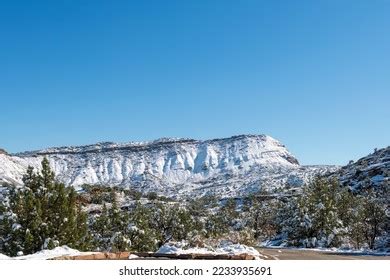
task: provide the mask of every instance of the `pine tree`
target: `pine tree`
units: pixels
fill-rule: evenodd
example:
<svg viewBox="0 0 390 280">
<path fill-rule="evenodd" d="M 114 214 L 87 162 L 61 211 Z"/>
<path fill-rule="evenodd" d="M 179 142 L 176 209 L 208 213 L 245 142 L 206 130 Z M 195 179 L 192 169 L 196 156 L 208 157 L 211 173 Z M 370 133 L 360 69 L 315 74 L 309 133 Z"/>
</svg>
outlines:
<svg viewBox="0 0 390 280">
<path fill-rule="evenodd" d="M 75 249 L 88 247 L 87 241 L 89 240 L 87 228 L 86 217 L 77 205 L 76 194 L 72 187 L 67 188 L 62 184 L 55 180 L 54 173 L 50 168 L 49 161 L 45 158 L 43 158 L 40 172 L 34 172 L 33 167 L 28 167 L 27 171 L 23 179 L 24 187 L 20 188 L 16 188 L 12 190 L 9 198 L 9 205 L 5 207 L 3 218 L 1 222 L 4 234 L 2 239 L 1 250 L 7 254 L 13 256 L 20 254 L 30 254 L 42 249 L 51 248 L 61 245 L 66 245 L 73 246 Z"/>
<path fill-rule="evenodd" d="M 316 178 L 309 186 L 305 187 L 302 194 L 297 200 L 297 205 L 293 208 L 296 212 L 291 214 L 291 219 L 294 223 L 289 231 L 289 237 L 291 242 L 297 245 L 301 245 L 308 247 L 325 246 L 323 247 L 336 246 L 339 244 L 342 237 L 346 234 L 345 225 L 341 217 L 347 217 L 347 212 L 341 214 L 340 210 L 346 210 L 349 205 L 348 201 L 351 197 L 346 190 L 341 188 L 337 181 L 323 178 Z"/>
</svg>

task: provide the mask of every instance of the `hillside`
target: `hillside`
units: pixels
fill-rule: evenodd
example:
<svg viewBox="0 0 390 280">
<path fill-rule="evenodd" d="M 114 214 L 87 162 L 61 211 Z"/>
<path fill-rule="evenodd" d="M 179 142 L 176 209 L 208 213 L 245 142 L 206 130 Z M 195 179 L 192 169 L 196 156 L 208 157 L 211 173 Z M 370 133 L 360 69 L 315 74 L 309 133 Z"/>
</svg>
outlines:
<svg viewBox="0 0 390 280">
<path fill-rule="evenodd" d="M 347 186 L 355 190 L 359 190 L 365 187 L 379 187 L 381 186 L 386 187 L 390 187 L 390 147 L 381 149 L 377 149 L 371 154 L 360 159 L 355 162 L 352 161 L 347 165 L 338 170 L 336 174 L 340 181 L 343 186 Z"/>
</svg>

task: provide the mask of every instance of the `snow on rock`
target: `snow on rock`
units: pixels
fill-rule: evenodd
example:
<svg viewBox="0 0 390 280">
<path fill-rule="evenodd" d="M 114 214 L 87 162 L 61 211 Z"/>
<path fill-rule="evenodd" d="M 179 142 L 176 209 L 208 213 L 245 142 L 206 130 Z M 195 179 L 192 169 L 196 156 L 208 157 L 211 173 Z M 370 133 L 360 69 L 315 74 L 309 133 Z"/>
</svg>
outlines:
<svg viewBox="0 0 390 280">
<path fill-rule="evenodd" d="M 210 248 L 194 247 L 190 248 L 190 247 L 185 249 L 182 243 L 169 243 L 160 247 L 159 250 L 155 253 L 164 254 L 174 254 L 178 255 L 183 254 L 216 254 L 216 252 Z"/>
<path fill-rule="evenodd" d="M 293 188 L 300 186 L 309 180 L 315 174 L 325 172 L 334 167 L 314 166 L 310 167 L 300 166 L 297 159 L 278 141 L 267 135 L 241 135 L 228 138 L 202 141 L 189 139 L 165 138 L 150 142 L 135 142 L 119 144 L 108 142 L 85 146 L 53 148 L 43 150 L 9 155 L 0 153 L 0 182 L 20 184 L 23 175 L 29 165 L 39 169 L 42 158 L 47 157 L 58 179 L 67 185 L 80 186 L 84 184 L 96 184 L 110 186 L 131 186 L 143 192 L 153 191 L 166 196 L 177 197 L 189 195 L 201 196 L 207 193 L 212 193 L 223 196 L 236 196 L 244 193 L 255 192 L 264 187 L 278 188 L 287 185 Z"/>
<path fill-rule="evenodd" d="M 260 254 L 255 248 L 240 244 L 229 244 L 217 249 L 216 252 L 219 253 L 224 254 L 235 255 L 246 254 L 260 257 Z"/>
<path fill-rule="evenodd" d="M 159 248 L 159 250 L 155 253 L 166 254 L 173 254 L 177 255 L 186 254 L 200 254 L 223 255 L 238 255 L 245 254 L 253 256 L 259 259 L 262 255 L 255 248 L 240 244 L 234 244 L 230 242 L 221 243 L 217 248 L 209 247 L 189 247 L 186 242 L 172 242 L 166 244 Z"/>
<path fill-rule="evenodd" d="M 63 256 L 74 256 L 86 254 L 91 254 L 89 253 L 85 253 L 71 248 L 67 246 L 60 246 L 62 247 L 57 247 L 53 249 L 49 250 L 43 250 L 30 255 L 24 255 L 12 258 L 12 259 L 19 260 L 45 260 Z"/>
<path fill-rule="evenodd" d="M 139 256 L 134 254 L 130 254 L 128 258 L 129 259 L 139 259 L 140 257 Z"/>
</svg>

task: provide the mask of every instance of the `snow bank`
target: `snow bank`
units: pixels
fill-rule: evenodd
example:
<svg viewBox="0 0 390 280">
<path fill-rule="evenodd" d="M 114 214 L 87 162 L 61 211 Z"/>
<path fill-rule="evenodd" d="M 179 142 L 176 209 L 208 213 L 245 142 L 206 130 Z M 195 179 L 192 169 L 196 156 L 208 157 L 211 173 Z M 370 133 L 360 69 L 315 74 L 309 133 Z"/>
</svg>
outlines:
<svg viewBox="0 0 390 280">
<path fill-rule="evenodd" d="M 223 254 L 235 255 L 246 254 L 255 256 L 260 257 L 260 253 L 255 248 L 244 245 L 238 244 L 229 244 L 217 249 L 216 252 Z"/>
<path fill-rule="evenodd" d="M 43 250 L 33 254 L 29 255 L 20 256 L 12 258 L 12 259 L 19 260 L 45 260 L 57 257 L 66 256 L 74 256 L 86 254 L 91 254 L 89 253 L 81 252 L 77 250 L 71 248 L 67 246 L 60 246 L 62 247 L 57 247 L 51 250 Z"/>
<path fill-rule="evenodd" d="M 159 250 L 155 253 L 168 254 L 174 254 L 178 255 L 183 254 L 200 254 L 223 255 L 237 255 L 246 254 L 251 255 L 259 259 L 260 259 L 261 255 L 255 248 L 240 244 L 235 244 L 227 242 L 228 243 L 221 243 L 217 248 L 207 247 L 189 247 L 187 243 L 183 242 L 178 242 L 174 243 L 168 243 L 159 248 Z"/>
<path fill-rule="evenodd" d="M 7 260 L 11 258 L 5 255 L 1 254 L 0 255 L 0 260 Z"/>
<path fill-rule="evenodd" d="M 166 254 L 178 254 L 176 255 L 185 254 L 213 254 L 217 253 L 213 250 L 210 250 L 210 248 L 205 248 L 197 247 L 187 248 L 185 249 L 180 246 L 180 243 L 173 243 L 169 244 L 166 244 L 160 247 L 158 251 L 155 253 Z"/>
</svg>

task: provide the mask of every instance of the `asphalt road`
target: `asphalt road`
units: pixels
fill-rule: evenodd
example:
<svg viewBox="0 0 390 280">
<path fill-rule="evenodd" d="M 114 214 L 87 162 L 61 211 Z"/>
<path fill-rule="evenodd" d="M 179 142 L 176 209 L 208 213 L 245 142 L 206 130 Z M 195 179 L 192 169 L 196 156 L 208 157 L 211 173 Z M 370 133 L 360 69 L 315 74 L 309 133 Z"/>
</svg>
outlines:
<svg viewBox="0 0 390 280">
<path fill-rule="evenodd" d="M 268 260 L 390 260 L 390 256 L 385 256 L 369 255 L 354 253 L 344 253 L 328 252 L 308 250 L 287 249 L 283 248 L 280 249 L 276 248 L 258 248 L 259 252 Z"/>
</svg>

